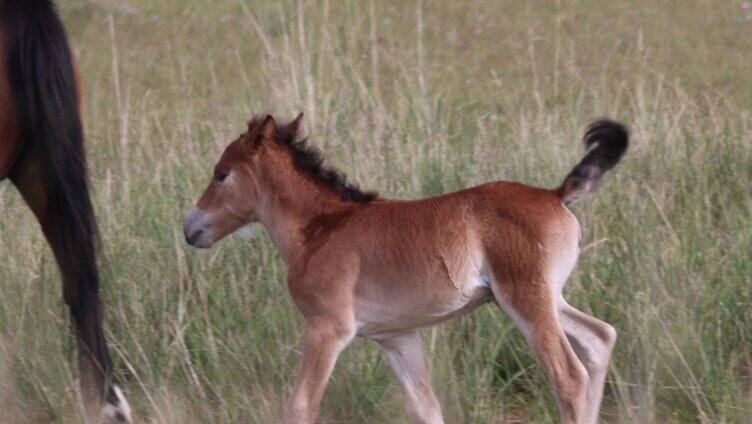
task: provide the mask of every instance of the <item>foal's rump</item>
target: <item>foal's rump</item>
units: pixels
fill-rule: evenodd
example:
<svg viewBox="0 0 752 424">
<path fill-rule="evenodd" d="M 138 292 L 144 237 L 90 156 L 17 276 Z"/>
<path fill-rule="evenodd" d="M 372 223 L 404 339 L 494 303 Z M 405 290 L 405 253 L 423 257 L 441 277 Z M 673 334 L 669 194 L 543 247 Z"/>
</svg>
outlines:
<svg viewBox="0 0 752 424">
<path fill-rule="evenodd" d="M 538 299 L 544 303 L 549 300 L 540 298 L 557 295 L 575 264 L 579 253 L 580 228 L 576 218 L 564 205 L 557 191 L 538 188 L 512 182 L 498 182 L 487 185 L 485 198 L 491 200 L 484 206 L 477 207 L 479 218 L 483 227 L 481 231 L 484 253 L 494 283 L 504 297 L 514 304 L 519 299 Z"/>
</svg>

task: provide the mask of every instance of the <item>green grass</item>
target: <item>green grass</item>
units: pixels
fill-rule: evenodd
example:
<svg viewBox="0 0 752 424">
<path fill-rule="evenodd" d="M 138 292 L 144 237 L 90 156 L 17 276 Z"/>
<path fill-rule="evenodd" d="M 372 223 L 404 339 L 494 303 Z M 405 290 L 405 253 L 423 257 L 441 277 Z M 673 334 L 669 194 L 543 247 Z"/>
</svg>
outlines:
<svg viewBox="0 0 752 424">
<path fill-rule="evenodd" d="M 752 418 L 752 311 L 752 12 L 745 12 L 737 1 L 539 2 L 476 0 L 467 2 L 297 1 L 274 5 L 269 2 L 69 0 L 61 8 L 81 65 L 85 94 L 85 119 L 95 204 L 102 233 L 107 327 L 118 372 L 140 423 L 277 423 L 298 362 L 302 322 L 286 291 L 284 267 L 264 232 L 249 242 L 230 237 L 208 252 L 190 249 L 182 240 L 181 215 L 199 196 L 223 147 L 242 130 L 251 114 L 269 111 L 288 118 L 304 110 L 308 135 L 354 180 L 389 197 L 419 197 L 496 179 L 512 179 L 549 187 L 557 185 L 582 154 L 581 133 L 588 122 L 604 114 L 628 123 L 634 135 L 631 150 L 594 196 L 573 206 L 583 228 L 583 255 L 564 292 L 570 303 L 613 324 L 620 332 L 607 384 L 602 416 L 604 422 L 748 423 Z M 81 421 L 71 339 L 52 254 L 13 186 L 0 182 L 0 423 L 76 423 Z M 469 315 L 423 332 L 436 388 L 448 423 L 556 422 L 557 416 L 545 377 L 509 319 L 490 304 Z M 356 341 L 342 355 L 325 396 L 321 422 L 407 423 L 400 391 L 380 351 L 370 342 Z"/>
</svg>

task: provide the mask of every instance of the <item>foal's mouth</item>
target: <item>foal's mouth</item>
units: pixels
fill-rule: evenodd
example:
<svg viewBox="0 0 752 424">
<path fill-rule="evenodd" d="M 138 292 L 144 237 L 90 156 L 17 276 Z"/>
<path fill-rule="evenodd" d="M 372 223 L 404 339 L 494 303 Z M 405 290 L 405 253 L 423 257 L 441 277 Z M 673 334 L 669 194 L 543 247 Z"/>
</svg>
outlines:
<svg viewBox="0 0 752 424">
<path fill-rule="evenodd" d="M 202 230 L 198 230 L 192 234 L 186 234 L 186 242 L 190 245 L 196 247 L 203 247 L 201 241 L 201 236 L 203 235 L 204 231 Z"/>
<path fill-rule="evenodd" d="M 184 219 L 184 234 L 186 242 L 190 245 L 197 248 L 209 248 L 212 246 L 211 237 L 211 230 L 207 224 L 206 219 L 206 214 L 199 209 L 194 207 L 188 211 Z"/>
</svg>

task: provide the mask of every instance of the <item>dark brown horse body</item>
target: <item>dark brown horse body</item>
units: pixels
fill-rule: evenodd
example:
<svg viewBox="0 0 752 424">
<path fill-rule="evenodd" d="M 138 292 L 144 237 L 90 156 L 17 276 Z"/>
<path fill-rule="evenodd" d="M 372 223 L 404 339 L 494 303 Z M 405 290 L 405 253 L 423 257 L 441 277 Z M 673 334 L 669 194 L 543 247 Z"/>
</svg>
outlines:
<svg viewBox="0 0 752 424">
<path fill-rule="evenodd" d="M 8 177 L 13 164 L 17 157 L 19 144 L 18 140 L 17 127 L 12 105 L 13 101 L 7 76 L 5 67 L 0 67 L 0 181 Z M 6 37 L 4 31 L 0 27 L 0 58 L 7 58 Z"/>
<path fill-rule="evenodd" d="M 121 392 L 114 383 L 107 346 L 102 329 L 102 309 L 99 297 L 99 279 L 96 260 L 97 228 L 88 191 L 82 127 L 79 114 L 79 92 L 74 62 L 63 26 L 50 0 L 0 0 L 0 181 L 9 177 L 37 218 L 54 254 L 63 278 L 63 295 L 72 317 L 78 344 L 83 386 L 88 406 L 102 404 L 101 419 L 109 423 L 130 421 L 130 409 Z"/>
</svg>

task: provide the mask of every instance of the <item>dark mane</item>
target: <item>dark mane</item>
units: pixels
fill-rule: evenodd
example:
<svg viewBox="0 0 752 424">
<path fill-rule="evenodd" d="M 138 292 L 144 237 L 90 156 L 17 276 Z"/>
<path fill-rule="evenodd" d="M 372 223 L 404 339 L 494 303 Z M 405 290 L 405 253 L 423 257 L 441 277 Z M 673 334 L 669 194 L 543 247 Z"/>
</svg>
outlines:
<svg viewBox="0 0 752 424">
<path fill-rule="evenodd" d="M 355 184 L 348 182 L 345 173 L 325 163 L 325 159 L 322 153 L 308 143 L 308 138 L 301 138 L 298 123 L 294 120 L 286 123 L 279 123 L 276 127 L 276 139 L 290 148 L 296 166 L 310 176 L 331 189 L 343 200 L 358 203 L 368 203 L 378 198 L 378 193 L 371 191 L 364 192 Z M 248 124 L 249 134 L 259 129 L 264 121 L 266 115 L 257 115 L 251 119 Z"/>
</svg>

